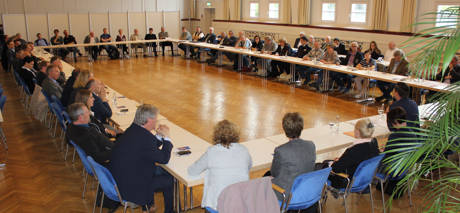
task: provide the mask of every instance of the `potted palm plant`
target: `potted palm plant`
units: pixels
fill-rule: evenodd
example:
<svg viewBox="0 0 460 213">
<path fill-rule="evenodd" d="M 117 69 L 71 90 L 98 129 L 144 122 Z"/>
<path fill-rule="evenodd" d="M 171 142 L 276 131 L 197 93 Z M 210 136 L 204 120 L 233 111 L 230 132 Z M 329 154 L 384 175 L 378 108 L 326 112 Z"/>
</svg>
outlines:
<svg viewBox="0 0 460 213">
<path fill-rule="evenodd" d="M 460 81 L 452 84 L 447 88 L 448 92 L 439 93 L 431 97 L 429 101 L 436 103 L 429 107 L 430 114 L 424 119 L 430 121 L 421 128 L 414 128 L 414 137 L 404 139 L 413 142 L 402 148 L 395 149 L 388 151 L 397 153 L 386 160 L 388 173 L 396 176 L 406 172 L 405 177 L 399 181 L 396 188 L 387 205 L 391 207 L 393 197 L 402 192 L 412 188 L 419 182 L 428 183 L 423 186 L 425 191 L 422 212 L 460 212 L 460 170 L 459 163 L 448 159 L 448 153 L 457 155 L 460 151 Z M 414 26 L 430 26 L 418 32 L 404 43 L 404 49 L 411 49 L 407 54 L 414 56 L 410 68 L 411 75 L 419 78 L 434 79 L 440 68 L 444 73 L 451 60 L 460 49 L 460 6 L 454 6 L 441 11 L 424 14 Z M 433 171 L 440 171 L 440 175 L 433 178 Z"/>
</svg>

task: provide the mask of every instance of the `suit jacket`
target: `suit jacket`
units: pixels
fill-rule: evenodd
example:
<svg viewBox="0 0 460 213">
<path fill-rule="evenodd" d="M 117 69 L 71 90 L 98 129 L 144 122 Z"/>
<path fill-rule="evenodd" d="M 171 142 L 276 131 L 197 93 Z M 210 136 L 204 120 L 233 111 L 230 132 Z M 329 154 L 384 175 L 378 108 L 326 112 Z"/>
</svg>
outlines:
<svg viewBox="0 0 460 213">
<path fill-rule="evenodd" d="M 264 41 L 262 40 L 260 40 L 259 43 L 257 43 L 254 41 L 252 41 L 252 48 L 256 48 L 257 51 L 261 51 L 262 50 L 264 45 Z"/>
<path fill-rule="evenodd" d="M 74 70 L 72 73 L 72 74 L 67 80 L 64 86 L 63 85 L 63 90 L 61 98 L 61 102 L 65 107 L 73 103 L 73 85 L 79 73 L 79 71 Z"/>
<path fill-rule="evenodd" d="M 42 83 L 42 88 L 50 97 L 53 95 L 60 99 L 61 99 L 63 90 L 61 86 L 56 82 L 54 82 L 51 78 L 47 77 L 49 78 L 44 79 Z"/>
<path fill-rule="evenodd" d="M 274 154 L 273 160 L 271 168 L 271 175 L 275 178 L 273 178 L 272 182 L 285 189 L 288 194 L 295 179 L 298 175 L 313 171 L 316 159 L 316 150 L 314 142 L 297 139 L 291 141 L 276 148 Z M 277 192 L 276 194 L 279 200 L 282 200 L 282 195 Z"/>
<path fill-rule="evenodd" d="M 107 102 L 103 102 L 102 99 L 95 94 L 93 92 L 94 102 L 93 107 L 91 107 L 91 111 L 95 112 L 94 113 L 94 117 L 104 123 L 107 123 L 108 117 L 109 119 L 112 115 L 112 111 L 110 106 Z"/>
<path fill-rule="evenodd" d="M 273 54 L 277 53 L 281 56 L 290 56 L 292 54 L 292 50 L 289 44 L 285 44 L 284 48 L 281 47 L 281 45 L 278 45 L 277 49 L 273 52 Z"/>
<path fill-rule="evenodd" d="M 84 40 L 84 43 L 90 43 L 90 37 L 91 36 L 87 35 Z M 94 39 L 95 39 L 95 43 L 99 43 L 99 38 L 95 36 Z M 89 47 L 85 47 L 85 50 L 88 51 L 90 47 Z M 97 46 L 91 46 L 91 47 L 98 48 Z"/>
<path fill-rule="evenodd" d="M 346 55 L 347 53 L 345 46 L 343 43 L 339 43 L 339 46 L 338 47 L 334 47 L 334 50 L 340 55 Z"/>
<path fill-rule="evenodd" d="M 311 48 L 307 45 L 302 45 L 298 46 L 298 51 L 297 49 L 296 57 L 301 58 L 302 58 L 310 52 Z"/>
<path fill-rule="evenodd" d="M 451 70 L 449 67 L 444 71 L 444 76 L 440 71 L 436 76 L 436 80 L 444 82 L 447 80 L 445 78 L 450 74 L 451 77 L 450 82 L 451 84 L 456 82 L 460 81 L 460 64 L 456 64 Z"/>
<path fill-rule="evenodd" d="M 26 84 L 31 94 L 33 94 L 35 87 L 34 79 L 35 81 L 36 79 L 36 74 L 34 71 L 30 71 L 26 69 L 23 66 L 18 72 L 19 76 L 23 79 L 25 84 Z"/>
<path fill-rule="evenodd" d="M 107 165 L 111 155 L 111 151 L 114 145 L 109 139 L 102 134 L 96 129 L 88 125 L 74 125 L 72 122 L 68 127 L 66 134 L 67 138 L 77 144 L 80 148 L 84 150 L 87 155 L 92 157 L 97 162 L 103 165 Z"/>
<path fill-rule="evenodd" d="M 404 75 L 404 76 L 408 75 L 408 64 L 409 64 L 407 60 L 406 59 L 402 59 L 398 66 L 397 66 L 396 70 L 394 74 L 400 75 Z M 387 73 L 392 73 L 393 68 L 395 63 L 395 58 L 391 59 L 390 63 L 387 69 L 386 70 Z"/>
<path fill-rule="evenodd" d="M 355 171 L 359 164 L 363 161 L 379 155 L 378 143 L 376 139 L 372 139 L 370 142 L 360 143 L 353 146 L 345 150 L 340 159 L 332 164 L 332 168 L 333 172 L 338 173 L 344 173 L 349 175 L 350 179 L 354 175 Z"/>
<path fill-rule="evenodd" d="M 301 46 L 300 42 L 300 38 L 296 38 L 294 45 L 294 48 L 299 48 L 300 44 Z"/>
<path fill-rule="evenodd" d="M 210 34 L 208 34 L 210 33 L 206 34 L 204 41 L 204 42 L 212 44 L 215 44 L 216 42 L 216 35 L 214 33 Z"/>
<path fill-rule="evenodd" d="M 118 137 L 117 141 L 112 151 L 110 167 L 109 169 L 117 183 L 122 197 L 127 200 L 135 203 L 139 205 L 149 204 L 153 202 L 154 191 L 157 183 L 154 182 L 155 172 L 158 169 L 155 163 L 164 164 L 168 164 L 173 146 L 170 141 L 164 139 L 160 140 L 154 135 L 141 126 L 133 123 L 122 135 Z M 162 149 L 158 148 L 162 145 Z"/>
<path fill-rule="evenodd" d="M 364 58 L 363 53 L 362 53 L 358 51 L 355 56 L 353 62 L 353 67 L 356 67 L 362 60 Z M 343 62 L 342 60 L 342 65 L 347 65 L 349 60 L 351 56 L 351 52 L 350 50 L 347 54 L 347 55 Z"/>
</svg>

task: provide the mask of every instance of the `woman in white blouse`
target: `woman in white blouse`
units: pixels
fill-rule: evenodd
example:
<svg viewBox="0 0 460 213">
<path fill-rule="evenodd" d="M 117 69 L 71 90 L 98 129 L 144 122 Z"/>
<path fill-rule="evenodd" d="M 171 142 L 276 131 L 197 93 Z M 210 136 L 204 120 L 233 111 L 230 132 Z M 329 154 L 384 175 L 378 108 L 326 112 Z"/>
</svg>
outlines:
<svg viewBox="0 0 460 213">
<path fill-rule="evenodd" d="M 228 186 L 236 183 L 249 180 L 249 171 L 252 165 L 252 159 L 246 147 L 242 145 L 238 144 L 239 138 L 239 131 L 236 125 L 226 120 L 222 120 L 214 128 L 213 139 L 214 145 L 208 148 L 208 150 L 193 164 L 188 169 L 189 175 L 196 176 L 206 171 L 203 196 L 201 206 L 217 209 L 217 204 L 218 198 L 222 190 Z"/>
</svg>

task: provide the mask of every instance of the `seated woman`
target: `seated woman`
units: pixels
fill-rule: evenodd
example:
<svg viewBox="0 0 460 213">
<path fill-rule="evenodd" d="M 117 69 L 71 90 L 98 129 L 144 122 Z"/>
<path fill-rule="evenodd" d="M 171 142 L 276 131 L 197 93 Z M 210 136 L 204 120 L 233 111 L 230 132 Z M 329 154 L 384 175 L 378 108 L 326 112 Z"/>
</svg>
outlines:
<svg viewBox="0 0 460 213">
<path fill-rule="evenodd" d="M 68 87 L 65 89 L 64 89 L 63 93 L 68 92 L 66 93 L 70 95 L 66 98 L 66 103 L 69 105 L 75 102 L 74 99 L 77 92 L 82 89 L 85 89 L 85 87 L 88 82 L 89 81 L 94 78 L 92 72 L 88 70 L 81 70 L 77 73 L 76 73 L 73 81 L 72 87 Z"/>
<path fill-rule="evenodd" d="M 387 167 L 384 162 L 391 157 L 401 152 L 390 151 L 393 150 L 408 147 L 408 143 L 416 142 L 412 139 L 417 135 L 410 133 L 414 130 L 407 128 L 407 124 L 405 120 L 407 120 L 407 114 L 405 110 L 401 107 L 397 107 L 390 110 L 387 114 L 387 119 L 388 123 L 391 123 L 393 128 L 390 129 L 391 133 L 385 146 L 385 156 L 382 162 L 380 169 L 381 172 L 386 173 Z M 401 179 L 405 176 L 405 172 L 401 173 L 395 178 L 391 178 L 387 180 L 384 184 L 385 193 L 392 195 L 395 189 L 396 191 L 396 186 L 400 179 Z M 395 198 L 398 198 L 403 195 L 402 191 L 401 193 L 395 193 Z M 406 145 L 399 145 L 404 144 Z"/>
<path fill-rule="evenodd" d="M 252 159 L 246 147 L 242 145 L 238 144 L 239 138 L 239 131 L 236 125 L 226 120 L 222 120 L 214 127 L 213 139 L 214 145 L 208 148 L 208 150 L 193 164 L 188 169 L 189 175 L 196 176 L 206 171 L 203 196 L 201 206 L 216 209 L 219 195 L 223 189 L 232 184 L 249 180 L 249 171 L 252 165 Z"/>
<path fill-rule="evenodd" d="M 375 60 L 371 57 L 371 53 L 370 51 L 366 51 L 364 54 L 364 59 L 362 59 L 360 63 L 355 67 L 360 70 L 374 70 L 376 65 L 376 64 Z M 364 79 L 365 78 L 357 76 L 359 77 L 355 77 L 354 79 L 356 94 L 354 97 L 355 98 L 362 98 L 365 92 L 363 89 L 363 87 L 364 86 L 365 89 L 368 87 L 368 83 L 370 82 L 366 81 L 365 82 Z M 363 80 L 364 82 L 364 84 L 365 85 L 363 85 Z"/>
<path fill-rule="evenodd" d="M 260 39 L 260 36 L 256 35 L 254 38 L 253 42 L 252 40 L 252 45 L 251 50 L 254 51 L 262 51 L 264 45 L 264 41 Z M 251 67 L 252 71 L 258 72 L 257 63 L 257 58 L 255 57 L 251 57 Z"/>
<path fill-rule="evenodd" d="M 90 111 L 90 120 L 89 125 L 95 128 L 100 133 L 110 138 L 116 137 L 117 135 L 116 131 L 112 128 L 106 128 L 109 127 L 105 125 L 100 121 L 94 117 L 94 112 Z M 94 104 L 94 99 L 93 95 L 89 90 L 85 89 L 81 89 L 76 93 L 75 98 L 75 103 L 79 103 L 77 102 L 83 103 L 91 110 Z"/>
<path fill-rule="evenodd" d="M 354 131 L 354 135 L 357 139 L 354 143 L 352 147 L 346 149 L 345 151 L 339 159 L 331 164 L 332 170 L 335 174 L 339 173 L 343 173 L 349 176 L 350 180 L 354 174 L 358 166 L 361 162 L 369 159 L 378 155 L 379 155 L 378 143 L 376 139 L 371 137 L 374 131 L 374 126 L 369 119 L 364 119 L 358 121 L 355 125 Z M 347 180 L 337 175 L 331 174 L 329 177 L 331 184 L 334 188 L 345 188 L 347 185 Z"/>
</svg>

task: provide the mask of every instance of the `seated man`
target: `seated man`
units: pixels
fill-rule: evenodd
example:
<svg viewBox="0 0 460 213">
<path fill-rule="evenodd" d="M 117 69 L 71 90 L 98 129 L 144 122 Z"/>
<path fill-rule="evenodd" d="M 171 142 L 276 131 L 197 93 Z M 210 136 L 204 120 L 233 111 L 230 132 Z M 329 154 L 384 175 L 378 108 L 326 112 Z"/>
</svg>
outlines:
<svg viewBox="0 0 460 213">
<path fill-rule="evenodd" d="M 90 111 L 84 103 L 74 103 L 69 105 L 67 110 L 72 121 L 68 126 L 66 133 L 66 137 L 71 140 L 83 150 L 87 155 L 92 157 L 95 161 L 102 165 L 106 167 L 109 165 L 112 149 L 114 145 L 109 139 L 98 131 L 93 125 L 89 125 L 90 121 Z"/>
<path fill-rule="evenodd" d="M 88 53 L 90 57 L 90 61 L 93 60 L 97 60 L 97 58 L 99 54 L 99 47 L 97 46 L 89 46 L 84 48 L 86 49 L 84 50 L 88 51 Z M 93 31 L 91 31 L 88 36 L 85 37 L 84 42 L 84 43 L 91 44 L 99 43 L 99 38 L 95 37 L 95 36 Z"/>
<path fill-rule="evenodd" d="M 371 56 L 371 51 L 367 50 L 364 54 L 364 58 L 362 60 L 356 67 L 360 70 L 374 70 L 376 66 L 376 62 L 375 61 Z M 354 79 L 356 93 L 354 97 L 355 98 L 362 98 L 367 90 L 368 86 L 368 81 L 365 81 L 363 77 L 357 75 Z"/>
<path fill-rule="evenodd" d="M 393 57 L 394 57 L 391 61 L 389 66 L 386 70 L 387 73 L 406 76 L 408 73 L 408 62 L 404 57 L 404 51 L 398 49 L 394 51 Z M 392 92 L 394 87 L 394 83 L 387 82 L 381 81 L 377 81 L 377 85 L 382 92 L 383 94 L 382 96 L 375 98 L 376 102 L 380 102 L 386 99 L 387 101 L 391 101 L 392 100 L 391 93 Z"/>
<path fill-rule="evenodd" d="M 115 59 L 118 58 L 119 54 L 119 53 L 116 47 L 112 45 L 104 45 L 100 46 L 100 51 L 104 48 L 111 59 Z M 112 40 L 111 36 L 108 32 L 107 28 L 103 28 L 103 34 L 101 34 L 100 38 L 100 42 L 103 43 L 107 43 L 112 42 Z"/>
<path fill-rule="evenodd" d="M 301 41 L 302 37 L 305 37 L 306 39 L 306 36 L 304 32 L 300 32 L 298 39 L 297 37 L 294 44 L 294 48 L 299 48 L 300 44 L 301 44 L 300 39 Z"/>
<path fill-rule="evenodd" d="M 192 36 L 185 27 L 182 27 L 182 31 L 181 35 L 179 39 L 181 40 L 188 41 L 192 41 Z M 186 52 L 186 48 L 185 44 L 182 43 L 177 46 L 181 49 L 185 52 Z"/>
<path fill-rule="evenodd" d="M 331 38 L 331 36 L 326 36 L 326 37 L 323 43 L 322 44 L 321 49 L 323 49 L 323 51 L 326 51 L 328 46 L 331 45 L 333 45 Z"/>
<path fill-rule="evenodd" d="M 63 89 L 62 88 L 57 81 L 60 75 L 60 71 L 56 65 L 51 65 L 46 68 L 46 72 L 48 77 L 43 80 L 42 85 L 43 90 L 51 97 L 51 96 L 55 95 L 59 100 L 62 96 Z"/>
<path fill-rule="evenodd" d="M 50 60 L 50 64 L 55 65 L 59 68 L 60 74 L 59 79 L 58 77 L 57 81 L 62 87 L 64 85 L 66 80 L 65 73 L 63 71 L 63 66 L 61 61 L 59 57 L 55 56 L 52 56 Z"/>
<path fill-rule="evenodd" d="M 38 33 L 36 34 L 37 38 L 34 42 L 34 45 L 37 46 L 49 46 L 49 45 L 48 41 L 44 38 L 43 39 L 41 33 Z"/>
<path fill-rule="evenodd" d="M 64 44 L 64 40 L 62 36 L 59 35 L 59 31 L 60 30 L 56 29 L 52 32 L 54 32 L 54 36 L 50 39 L 52 45 L 62 45 Z M 55 48 L 54 50 L 55 54 L 61 57 L 61 58 L 65 58 L 69 52 L 67 49 L 63 48 Z"/>
<path fill-rule="evenodd" d="M 316 151 L 315 144 L 311 141 L 306 141 L 299 138 L 303 129 L 303 119 L 299 113 L 288 113 L 284 115 L 282 123 L 283 129 L 286 135 L 290 140 L 286 143 L 275 148 L 270 174 L 273 177 L 272 182 L 286 190 L 286 193 L 289 194 L 293 183 L 295 179 L 298 175 L 313 171 L 315 166 L 316 156 Z M 282 195 L 275 191 L 278 201 L 283 199 Z"/>
<path fill-rule="evenodd" d="M 305 37 L 301 37 L 298 45 L 297 46 L 297 52 L 295 55 L 296 57 L 301 58 L 305 57 L 311 50 L 311 48 L 307 45 L 308 41 L 308 39 L 304 36 Z M 296 65 L 296 72 L 299 73 L 301 79 L 303 80 L 302 85 L 305 80 L 307 81 L 307 84 L 310 80 L 310 75 L 306 76 L 306 71 L 309 67 L 304 66 L 300 65 Z"/>
<path fill-rule="evenodd" d="M 118 139 L 116 144 L 112 152 L 110 170 L 118 186 L 122 198 L 126 200 L 142 206 L 150 206 L 150 212 L 154 212 L 154 193 L 159 191 L 163 192 L 164 204 L 165 208 L 164 213 L 173 213 L 173 177 L 156 164 L 167 164 L 170 159 L 173 146 L 170 139 L 168 126 L 162 125 L 158 126 L 158 111 L 156 107 L 144 104 L 138 107 L 132 124 Z M 152 130 L 156 130 L 157 135 L 152 134 Z M 149 211 L 149 209 L 143 209 L 143 211 Z"/>
<path fill-rule="evenodd" d="M 48 78 L 47 71 L 46 71 L 48 66 L 48 62 L 44 61 L 40 61 L 38 64 L 37 69 L 38 67 L 37 74 L 37 84 L 41 86 L 42 86 L 42 82 L 47 78 Z"/>
<path fill-rule="evenodd" d="M 287 73 L 289 72 L 289 67 L 290 65 L 288 63 L 274 60 L 272 60 L 271 63 L 271 71 L 268 75 L 269 78 L 278 77 L 281 79 L 289 79 L 289 77 Z M 292 49 L 288 43 L 287 44 L 286 39 L 283 38 L 279 40 L 277 49 L 273 52 L 271 54 L 278 56 L 290 56 L 292 53 Z"/>
<path fill-rule="evenodd" d="M 306 60 L 319 61 L 323 58 L 324 52 L 321 48 L 319 40 L 313 40 L 314 44 L 312 49 L 303 57 L 303 60 Z M 320 69 L 311 67 L 306 70 L 306 74 L 304 74 L 304 76 L 306 79 L 305 81 L 307 84 L 310 83 L 310 75 L 313 73 L 320 71 Z"/>
<path fill-rule="evenodd" d="M 246 37 L 243 32 L 239 32 L 239 40 L 236 42 L 235 47 L 236 48 L 249 50 L 252 45 L 252 44 L 249 38 L 246 38 Z M 241 54 L 242 61 L 241 63 L 243 70 L 248 70 L 249 65 L 249 61 L 248 56 L 243 55 Z M 233 70 L 238 70 L 238 66 L 240 58 L 240 54 L 236 54 L 234 60 Z"/>
<path fill-rule="evenodd" d="M 138 58 L 137 52 L 139 47 L 143 49 L 143 55 L 146 56 L 147 56 L 146 45 L 143 43 L 134 43 L 133 45 L 132 43 L 132 48 L 134 48 L 136 58 L 137 56 Z M 141 40 L 140 37 L 139 32 L 138 34 L 138 29 L 134 29 L 134 33 L 135 34 L 131 35 L 130 40 L 132 41 L 136 41 Z"/>
<path fill-rule="evenodd" d="M 157 38 L 155 34 L 153 32 L 153 28 L 149 28 L 149 31 L 147 35 L 146 33 L 144 40 L 156 40 Z M 157 43 L 155 42 L 149 42 L 148 44 L 147 42 L 147 47 L 152 49 L 154 53 L 155 56 L 159 56 L 157 54 Z"/>
<path fill-rule="evenodd" d="M 394 52 L 397 50 L 395 42 L 391 41 L 388 44 L 388 48 L 385 53 L 384 56 L 384 60 L 388 62 L 392 62 L 390 61 L 392 60 L 394 56 Z"/>
<path fill-rule="evenodd" d="M 330 46 L 329 44 L 321 60 L 319 61 L 325 64 L 331 64 L 338 65 L 340 64 L 340 60 L 337 53 L 334 49 L 334 45 L 332 43 Z M 320 87 L 323 80 L 324 72 L 323 70 L 323 72 L 319 72 L 319 74 L 318 78 L 316 82 L 316 90 L 320 91 Z M 324 88 L 325 91 L 327 91 L 331 88 Z"/>
<path fill-rule="evenodd" d="M 405 111 L 407 115 L 407 120 L 412 122 L 407 122 L 407 126 L 412 127 L 420 127 L 419 123 L 419 113 L 418 106 L 415 101 L 414 101 L 409 98 L 410 90 L 409 86 L 406 83 L 398 82 L 394 88 L 393 96 L 396 101 L 391 104 L 389 108 L 389 110 L 391 110 L 398 107 L 402 107 Z M 390 122 L 387 123 L 389 129 L 392 130 L 392 127 Z"/>
<path fill-rule="evenodd" d="M 340 64 L 345 65 L 351 67 L 355 67 L 361 62 L 364 57 L 363 55 L 358 49 L 359 46 L 357 42 L 353 42 L 352 41 L 350 50 L 347 54 L 345 60 Z M 331 78 L 335 80 L 338 85 L 338 86 L 337 90 L 342 93 L 347 93 L 351 87 L 351 81 L 353 76 L 351 75 L 335 72 L 331 73 Z"/>
<path fill-rule="evenodd" d="M 24 61 L 24 64 L 20 70 L 18 70 L 18 73 L 20 77 L 21 77 L 28 88 L 31 94 L 33 94 L 35 88 L 35 84 L 34 82 L 36 81 L 37 73 L 33 68 L 34 66 L 34 61 L 32 57 L 28 56 L 26 56 L 23 61 Z"/>
<path fill-rule="evenodd" d="M 216 39 L 216 34 L 214 32 L 214 28 L 212 27 L 209 28 L 209 33 L 205 35 L 203 42 L 211 44 L 216 44 L 217 38 Z M 199 53 L 198 51 L 197 59 L 200 59 L 200 52 L 205 51 L 211 51 L 211 49 L 205 48 L 199 48 Z"/>
<path fill-rule="evenodd" d="M 108 105 L 107 93 L 103 84 L 93 79 L 90 79 L 86 85 L 86 89 L 90 90 L 93 94 L 94 99 L 94 103 L 90 110 L 94 112 L 94 117 L 103 123 L 106 124 L 108 123 L 108 119 L 112 116 L 112 110 L 109 104 Z"/>
<path fill-rule="evenodd" d="M 341 43 L 339 38 L 334 38 L 333 42 L 334 46 L 334 50 L 338 53 L 336 54 L 342 55 L 346 55 L 347 53 L 345 46 L 342 42 Z"/>
<path fill-rule="evenodd" d="M 171 52 L 172 56 L 174 56 L 173 45 L 173 43 L 169 41 L 163 41 L 165 42 L 160 42 L 160 45 L 162 49 L 162 55 L 165 56 L 165 47 L 168 46 L 171 48 Z M 164 27 L 162 25 L 161 30 L 158 34 L 158 39 L 165 39 L 169 37 L 168 32 L 166 32 Z"/>
<path fill-rule="evenodd" d="M 64 44 L 77 44 L 77 42 L 74 36 L 69 34 L 70 33 L 66 30 L 63 31 L 64 35 Z M 74 57 L 75 62 L 76 60 L 76 54 L 79 54 L 77 55 L 82 56 L 82 55 L 77 47 L 70 47 L 66 49 L 68 50 L 68 51 L 73 53 Z"/>
<path fill-rule="evenodd" d="M 204 40 L 205 34 L 202 32 L 200 27 L 197 27 L 196 30 L 197 31 L 193 34 L 192 39 L 193 42 L 203 42 Z M 192 47 L 194 48 L 190 48 L 192 58 L 195 57 L 196 53 L 195 49 L 199 49 L 196 47 Z"/>
<path fill-rule="evenodd" d="M 436 80 L 441 81 L 448 84 L 452 84 L 457 82 L 460 81 L 460 62 L 458 58 L 458 56 L 454 56 L 449 64 L 449 65 L 444 72 L 445 73 L 439 72 L 436 76 Z"/>
<path fill-rule="evenodd" d="M 128 46 L 125 44 L 117 44 L 117 48 L 120 48 L 122 51 L 122 55 L 123 53 L 124 57 L 129 58 Z M 125 35 L 123 33 L 123 29 L 119 29 L 118 31 L 119 33 L 116 38 L 116 42 L 120 42 L 127 41 L 127 39 Z"/>
</svg>

